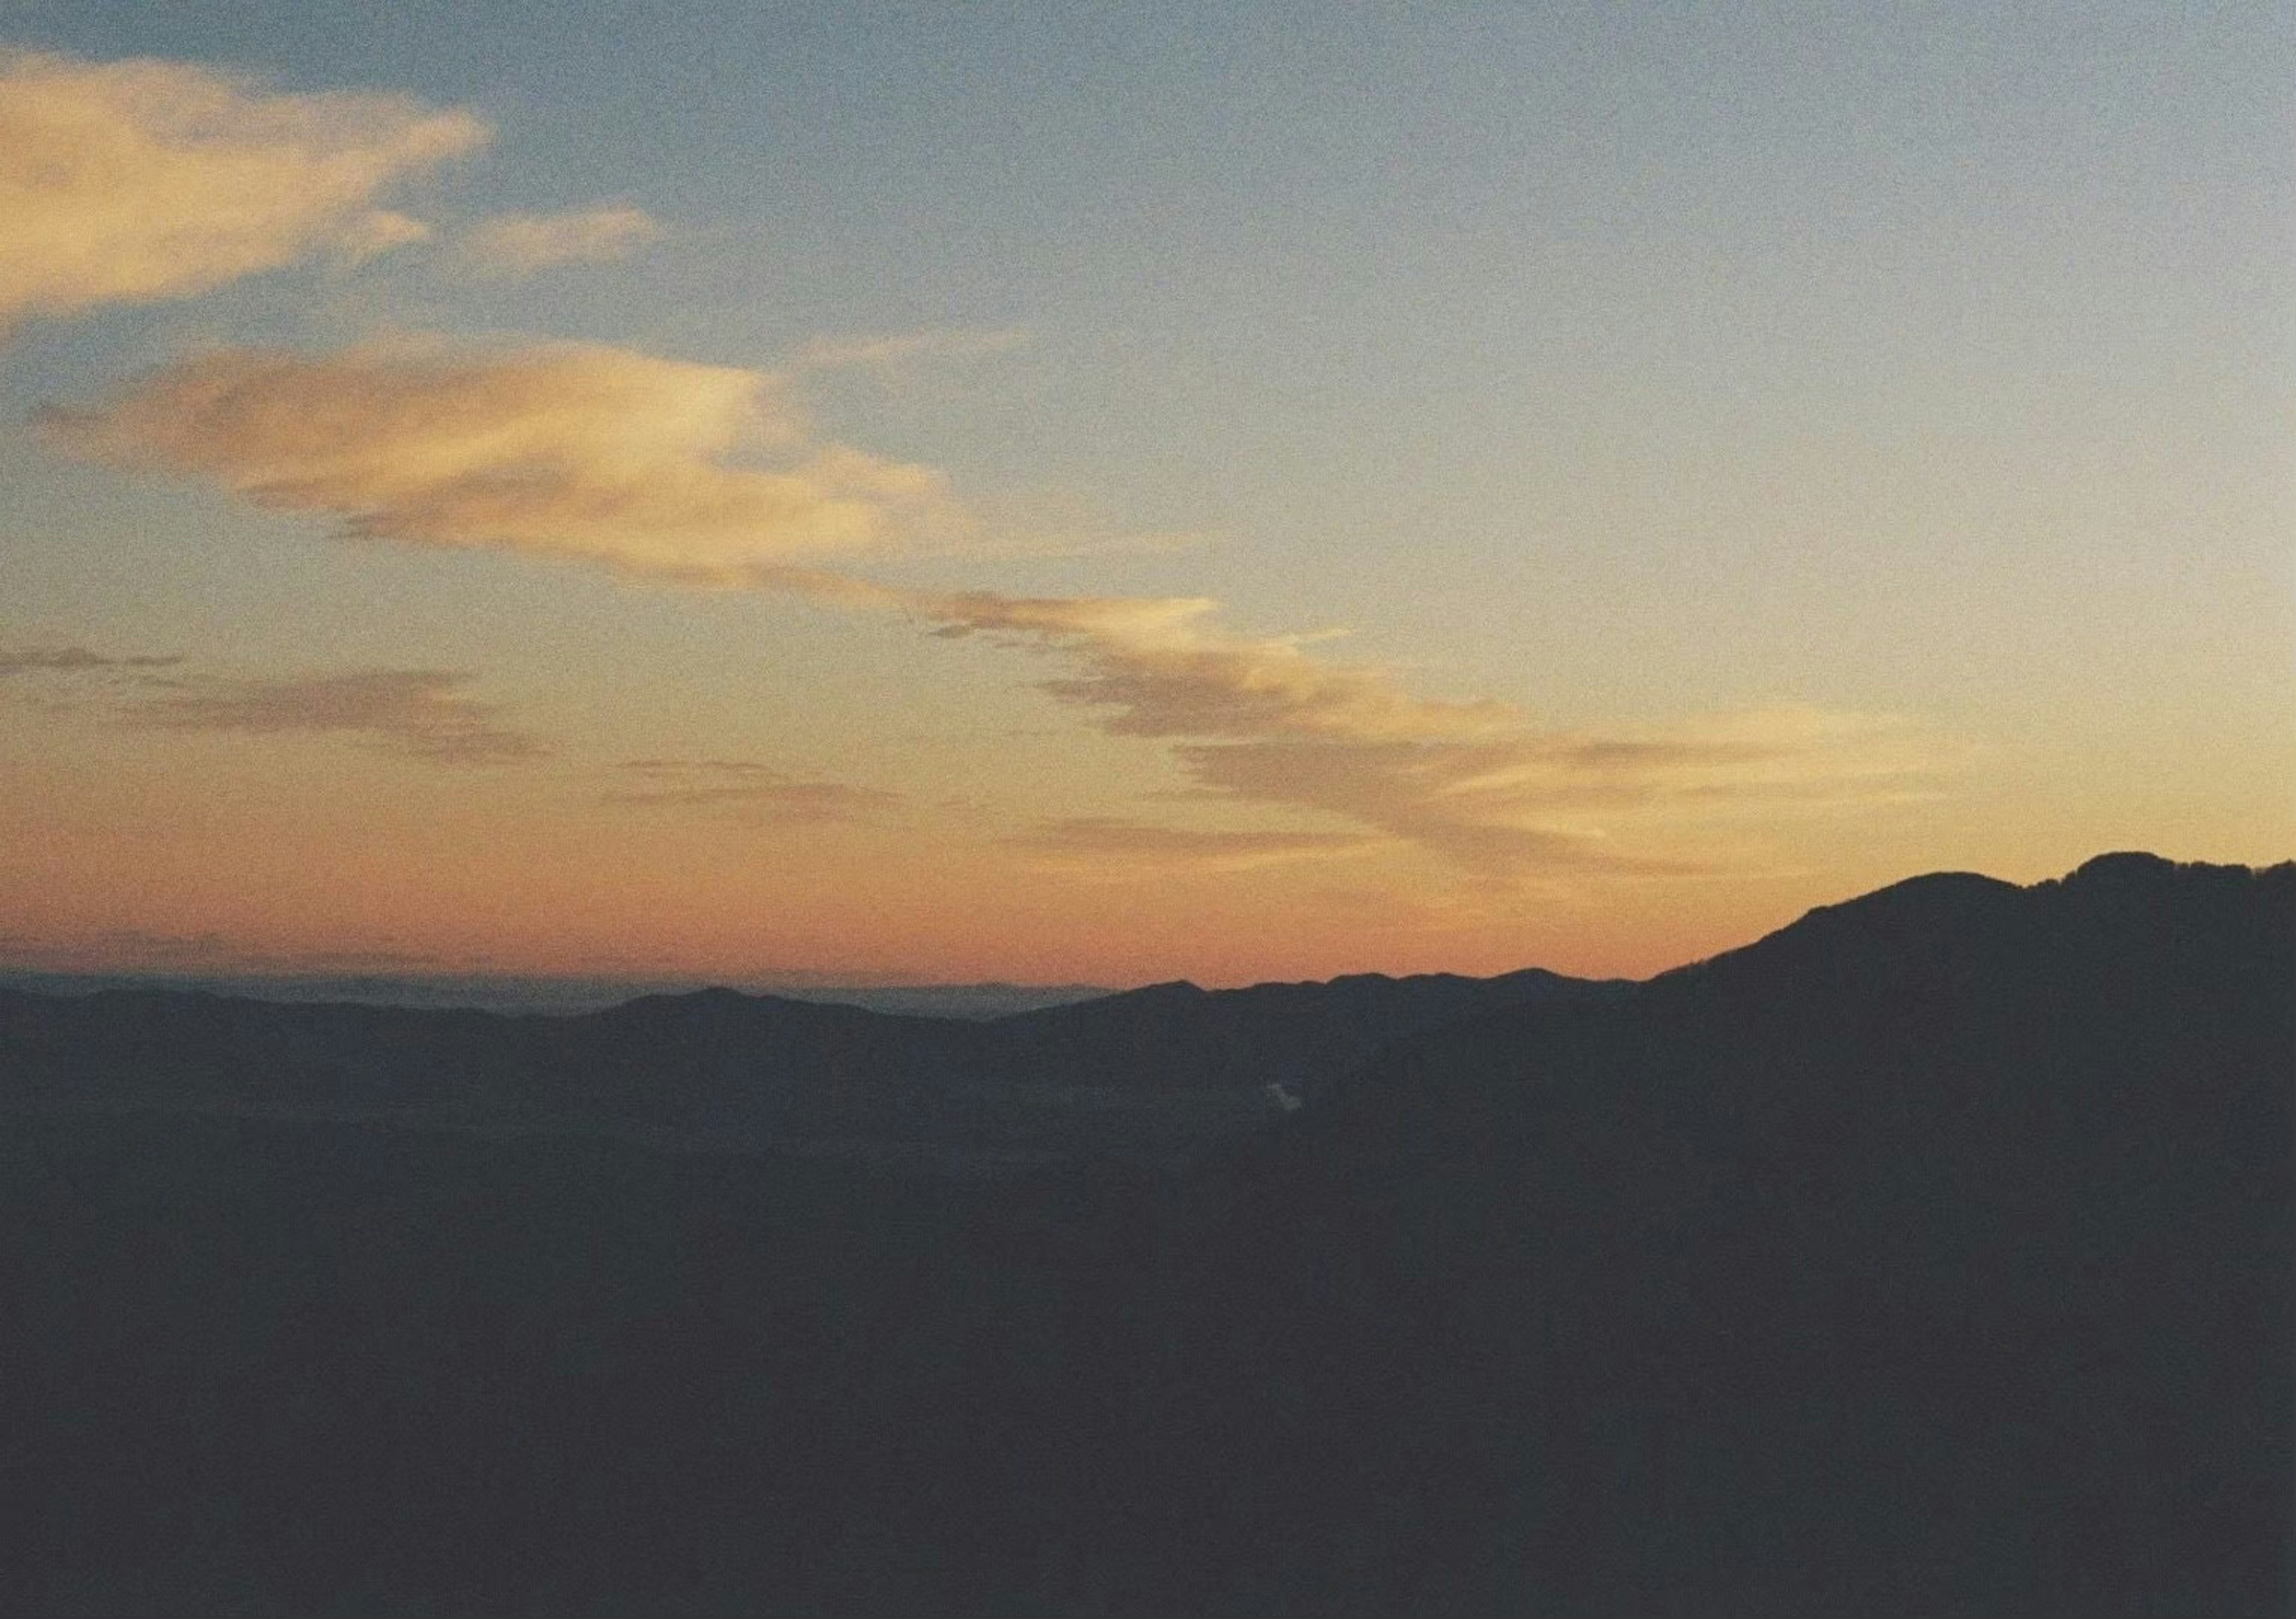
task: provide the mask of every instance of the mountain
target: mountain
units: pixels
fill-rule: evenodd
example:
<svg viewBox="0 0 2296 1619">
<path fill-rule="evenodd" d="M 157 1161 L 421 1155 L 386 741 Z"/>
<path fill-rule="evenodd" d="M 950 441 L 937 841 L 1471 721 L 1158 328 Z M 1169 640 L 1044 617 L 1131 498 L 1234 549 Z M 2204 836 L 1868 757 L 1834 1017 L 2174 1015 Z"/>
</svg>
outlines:
<svg viewBox="0 0 2296 1619">
<path fill-rule="evenodd" d="M 1046 1008 L 1105 997 L 1116 992 L 1103 986 L 1074 984 L 1046 985 L 996 983 L 872 985 L 812 985 L 769 986 L 765 992 L 784 998 L 859 1006 L 866 1010 L 896 1014 L 986 1021 Z"/>
<path fill-rule="evenodd" d="M 2028 889 L 1964 874 L 1923 878 L 1818 912 L 1749 947 L 1650 982 L 1628 1002 L 1491 1016 L 1399 1046 L 1328 1108 L 1301 1117 L 1223 1219 L 1179 1258 L 1153 1311 L 1181 1345 L 1158 1425 L 1184 1437 L 1139 1484 L 1142 1505 L 1218 1476 L 1226 1586 L 1274 1592 L 1296 1611 L 1758 1615 L 2265 1614 L 2288 1609 L 2296 1471 L 2292 1412 L 2292 1087 L 2296 1085 L 2296 866 L 2256 872 L 2116 854 Z"/>
<path fill-rule="evenodd" d="M 413 977 L 374 973 L 109 973 L 0 967 L 0 987 L 53 993 L 84 994 L 107 990 L 165 990 L 283 1002 L 325 1002 L 563 1014 L 601 1010 L 647 993 L 687 992 L 702 985 L 615 977 L 433 972 Z M 1106 987 L 1079 985 L 1029 985 L 1006 984 L 849 985 L 824 982 L 775 983 L 758 986 L 757 992 L 792 1000 L 830 1002 L 898 1014 L 985 1019 L 1111 994 Z"/>
<path fill-rule="evenodd" d="M 1247 1132 L 1283 1110 L 1268 1085 L 1296 1100 L 1366 1061 L 1387 1043 L 1476 1011 L 1619 992 L 1622 986 L 1571 980 L 1534 969 L 1492 979 L 1359 977 L 1213 993 L 1176 984 L 982 1021 L 911 1017 L 720 989 L 640 998 L 604 1011 L 562 1017 L 348 1004 L 287 1004 L 176 991 L 108 990 L 76 998 L 0 990 L 0 1107 L 148 1106 L 300 1119 L 371 1119 L 492 1129 L 614 1131 L 690 1146 L 751 1150 L 771 1145 L 1041 1157 L 1104 1151 L 1183 1154 Z"/>
<path fill-rule="evenodd" d="M 1456 985 L 1363 986 L 1325 1003 L 1434 1018 L 1353 1070 L 1308 1081 L 1316 1100 L 1179 1170 L 1076 1157 L 985 1182 L 905 1172 L 881 1162 L 654 1147 L 637 1131 L 444 1128 L 443 1100 L 491 1050 L 511 1072 L 488 1108 L 554 1107 L 572 1092 L 625 1121 L 675 1050 L 677 1088 L 744 1096 L 758 1051 L 903 1051 L 903 1028 L 801 1020 L 740 995 L 643 1002 L 594 1018 L 363 1025 L 391 1060 L 348 1066 L 346 1023 L 275 1024 L 232 1002 L 119 1003 L 87 1023 L 8 1002 L 0 1053 L 39 1052 L 38 1085 L 142 1062 L 210 1092 L 276 1053 L 430 1113 L 303 1121 L 215 1108 L 14 1106 L 0 1132 L 0 1610 L 34 1614 L 1434 1614 L 1803 1615 L 2280 1615 L 2295 1594 L 2296 865 L 2256 871 L 2116 854 L 2031 887 L 1945 874 L 1824 909 L 1758 943 L 1628 990 L 1500 1006 Z M 1054 1012 L 1020 1046 L 1047 1075 L 1252 1059 L 1315 995 L 1166 987 Z"/>
</svg>

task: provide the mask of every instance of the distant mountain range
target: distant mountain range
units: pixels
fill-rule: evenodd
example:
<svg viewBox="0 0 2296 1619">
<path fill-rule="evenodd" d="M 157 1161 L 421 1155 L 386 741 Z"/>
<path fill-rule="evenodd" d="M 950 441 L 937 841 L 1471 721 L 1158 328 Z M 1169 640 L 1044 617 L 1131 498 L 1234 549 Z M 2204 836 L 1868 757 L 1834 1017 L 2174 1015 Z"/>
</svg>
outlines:
<svg viewBox="0 0 2296 1619">
<path fill-rule="evenodd" d="M 1232 1139 L 1330 1085 L 1393 1041 L 1480 1013 L 1537 1002 L 1620 994 L 1627 987 L 1528 970 L 1494 978 L 1360 977 L 1213 993 L 1175 983 L 985 1020 L 918 1018 L 719 989 L 643 997 L 603 1011 L 564 1016 L 258 1001 L 193 992 L 126 987 L 68 997 L 0 989 L 0 1106 L 156 1108 L 300 1119 L 367 1120 L 471 1128 L 636 1133 L 657 1143 L 734 1151 L 795 1146 L 981 1166 L 1101 1151 L 1168 1158 Z"/>
<path fill-rule="evenodd" d="M 304 1007 L 155 994 L 0 997 L 0 1608 L 30 1614 L 1434 1614 L 1973 1616 L 2285 1614 L 2296 1579 L 2296 864 L 2254 871 L 2113 854 L 2027 888 L 1954 873 L 1899 883 L 1648 984 L 1371 979 L 1211 994 L 1176 985 L 981 1025 L 937 1024 L 710 993 L 568 1018 Z M 1039 1167 L 981 1180 L 783 1149 L 824 1120 L 877 1141 L 919 1127 L 910 1100 L 996 1088 L 1134 1100 L 1151 1152 L 1040 1136 Z M 1273 1083 L 1308 1097 L 1172 1150 L 1157 1108 Z"/>
<path fill-rule="evenodd" d="M 0 968 L 0 987 L 56 994 L 84 994 L 107 990 L 170 990 L 281 1002 L 324 1002 L 559 1014 L 603 1010 L 647 994 L 689 993 L 707 985 L 701 982 L 619 977 L 486 974 L 268 973 L 94 972 Z M 749 987 L 748 993 L 914 1016 L 986 1019 L 1117 993 L 1105 987 L 1080 985 L 1029 985 L 1003 983 L 870 985 L 777 981 Z"/>
</svg>

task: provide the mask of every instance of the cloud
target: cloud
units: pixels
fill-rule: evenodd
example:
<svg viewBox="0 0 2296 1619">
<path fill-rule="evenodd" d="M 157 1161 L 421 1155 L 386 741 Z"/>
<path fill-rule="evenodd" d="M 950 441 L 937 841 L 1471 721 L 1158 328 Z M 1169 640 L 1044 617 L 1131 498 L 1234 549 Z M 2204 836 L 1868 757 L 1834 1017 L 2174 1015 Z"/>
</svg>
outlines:
<svg viewBox="0 0 2296 1619">
<path fill-rule="evenodd" d="M 53 648 L 0 649 L 0 678 L 28 673 L 94 674 L 130 673 L 175 667 L 185 660 L 179 655 L 107 656 L 77 646 Z"/>
<path fill-rule="evenodd" d="M 740 584 L 793 560 L 951 536 L 966 524 L 940 473 L 816 439 L 771 373 L 665 359 L 620 348 L 567 344 L 477 347 L 406 340 L 313 356 L 271 349 L 226 349 L 162 368 L 96 410 L 43 412 L 45 429 L 67 450 L 118 466 L 203 477 L 261 507 L 339 515 L 353 535 L 443 547 L 497 549 L 591 560 L 624 571 L 712 584 Z M 768 452 L 782 464 L 767 470 L 728 458 Z"/>
<path fill-rule="evenodd" d="M 520 279 L 549 268 L 570 265 L 606 263 L 622 259 L 665 235 L 663 225 L 642 209 L 623 205 L 556 214 L 512 213 L 481 221 L 465 238 L 463 249 L 469 263 L 482 274 L 497 278 Z"/>
<path fill-rule="evenodd" d="M 395 249 L 430 240 L 435 234 L 434 227 L 423 221 L 393 212 L 379 211 L 370 214 L 346 232 L 337 245 L 341 258 L 352 264 L 361 263 Z"/>
<path fill-rule="evenodd" d="M 550 750 L 535 738 L 496 721 L 496 707 L 461 694 L 471 675 L 443 671 L 374 669 L 287 679 L 203 680 L 188 691 L 137 703 L 128 713 L 136 723 L 169 730 L 263 733 L 347 733 L 422 760 L 442 764 L 488 764 L 539 757 Z"/>
<path fill-rule="evenodd" d="M 392 183 L 484 144 L 489 130 L 468 112 L 437 110 L 402 95 L 357 93 L 275 94 L 250 80 L 187 64 L 146 60 L 94 62 L 53 53 L 0 51 L 0 332 L 25 315 L 70 315 L 104 304 L 184 298 L 327 250 L 357 258 L 424 233 L 428 227 L 374 205 Z"/>
<path fill-rule="evenodd" d="M 1354 833 L 1175 828 L 1115 818 L 1079 817 L 1049 822 L 1008 842 L 1059 859 L 1078 861 L 1093 871 L 1127 876 L 1184 870 L 1228 871 L 1308 859 L 1326 859 L 1362 853 L 1379 846 L 1380 840 Z"/>
<path fill-rule="evenodd" d="M 605 801 L 612 804 L 718 807 L 738 814 L 742 819 L 773 824 L 863 822 L 903 802 L 899 794 L 832 781 L 800 780 L 761 763 L 749 761 L 643 759 L 625 762 L 619 769 L 635 785 L 606 793 Z"/>
<path fill-rule="evenodd" d="M 987 330 L 956 329 L 840 339 L 821 337 L 802 346 L 792 357 L 791 365 L 798 370 L 862 369 L 885 375 L 914 361 L 939 359 L 968 359 L 1011 350 L 1027 342 L 1027 333 L 1015 329 Z"/>
<path fill-rule="evenodd" d="M 184 682 L 175 672 L 185 660 L 177 655 L 108 655 L 78 645 L 61 646 L 0 647 L 0 683 L 10 704 L 60 716 L 78 713 L 91 702 L 115 705 L 126 693 L 176 688 Z"/>
<path fill-rule="evenodd" d="M 389 948 L 285 953 L 243 944 L 216 932 L 173 934 L 135 929 L 106 929 L 63 938 L 0 934 L 0 964 L 16 970 L 45 973 L 201 974 L 409 970 L 455 964 L 434 953 Z"/>
<path fill-rule="evenodd" d="M 987 634 L 1066 658 L 1078 672 L 1040 683 L 1054 698 L 1097 712 L 1107 732 L 1166 740 L 1202 792 L 1220 798 L 1316 811 L 1427 849 L 1481 877 L 1510 880 L 1548 870 L 1680 876 L 1702 869 L 1698 863 L 1616 844 L 1603 821 L 1706 822 L 1737 806 L 1868 803 L 1905 794 L 1938 771 L 1948 754 L 1898 721 L 1800 708 L 1709 718 L 1614 734 L 1539 730 L 1514 706 L 1495 700 L 1438 701 L 1410 695 L 1387 669 L 1327 662 L 1308 652 L 1309 637 L 1231 637 L 1209 626 L 1217 604 L 1202 599 L 1023 599 L 974 593 L 912 600 L 941 636 Z"/>
<path fill-rule="evenodd" d="M 50 971 L 207 969 L 237 963 L 242 952 L 217 933 L 176 935 L 134 929 L 109 929 L 72 938 L 47 939 L 19 935 L 0 935 L 0 961 L 14 968 Z"/>
<path fill-rule="evenodd" d="M 1496 701 L 1439 702 L 1411 697 L 1382 670 L 1324 663 L 1303 650 L 1312 638 L 1292 636 L 1250 640 L 1219 635 L 1204 626 L 1219 604 L 1207 598 L 1011 598 L 987 593 L 964 593 L 919 600 L 920 610 L 940 621 L 934 634 L 955 637 L 987 633 L 1069 651 L 1084 666 L 1081 675 L 1045 683 L 1045 689 L 1070 703 L 1113 711 L 1102 723 L 1111 733 L 1147 737 L 1318 736 L 1354 740 L 1462 738 L 1496 734 L 1519 722 L 1512 708 Z"/>
<path fill-rule="evenodd" d="M 488 547 L 586 560 L 630 573 L 795 593 L 846 610 L 904 613 L 944 638 L 979 636 L 1055 658 L 1066 667 L 1040 684 L 1111 734 L 1163 741 L 1204 796 L 1332 816 L 1364 833 L 1426 849 L 1484 881 L 1508 883 L 1546 871 L 1676 875 L 1705 868 L 1652 848 L 1681 847 L 1680 830 L 1768 810 L 1874 803 L 1925 789 L 1947 756 L 1908 727 L 1886 719 L 1790 709 L 1595 732 L 1546 729 L 1505 701 L 1423 698 L 1387 668 L 1328 658 L 1320 635 L 1241 636 L 1221 629 L 1211 598 L 1049 597 L 903 590 L 814 565 L 823 553 L 865 552 L 967 527 L 938 474 L 814 439 L 774 375 L 577 346 L 481 349 L 403 344 L 320 356 L 230 350 L 163 370 L 97 411 L 48 413 L 48 429 L 71 449 L 120 464 L 201 475 L 261 505 L 339 515 L 354 535 L 422 544 Z M 653 788 L 654 802 L 748 804 L 761 814 L 826 815 L 844 807 L 820 784 L 691 774 Z M 785 470 L 762 470 L 728 459 L 740 450 L 776 453 Z"/>
<path fill-rule="evenodd" d="M 111 656 L 70 647 L 0 650 L 0 676 L 49 675 L 62 679 L 45 684 L 53 698 L 29 699 L 59 714 L 83 712 L 89 707 L 132 725 L 166 730 L 289 733 L 346 732 L 425 761 L 453 764 L 496 762 L 543 756 L 551 751 L 541 740 L 498 721 L 496 707 L 463 694 L 472 677 L 465 674 L 423 670 L 369 669 L 275 679 L 237 679 L 180 671 L 186 659 L 179 656 Z"/>
</svg>

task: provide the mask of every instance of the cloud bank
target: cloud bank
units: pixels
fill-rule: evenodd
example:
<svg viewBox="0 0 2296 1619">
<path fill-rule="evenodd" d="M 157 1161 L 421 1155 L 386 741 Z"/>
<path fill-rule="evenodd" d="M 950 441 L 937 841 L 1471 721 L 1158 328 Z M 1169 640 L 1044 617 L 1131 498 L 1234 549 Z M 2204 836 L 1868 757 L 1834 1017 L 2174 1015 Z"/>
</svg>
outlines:
<svg viewBox="0 0 2296 1619">
<path fill-rule="evenodd" d="M 1916 791 L 1947 759 L 1936 745 L 1892 720 L 1793 708 L 1599 732 L 1546 729 L 1506 701 L 1422 698 L 1389 670 L 1319 656 L 1320 637 L 1237 635 L 1222 630 L 1210 598 L 1028 597 L 890 587 L 815 565 L 822 557 L 886 552 L 968 524 L 937 473 L 815 440 L 774 375 L 594 347 L 459 348 L 407 343 L 317 356 L 229 350 L 164 369 L 96 410 L 48 414 L 47 429 L 70 449 L 118 464 L 204 477 L 261 506 L 332 514 L 365 537 L 579 559 L 636 575 L 796 593 L 847 610 L 904 613 L 943 638 L 984 637 L 1057 659 L 1066 668 L 1040 685 L 1111 734 L 1163 742 L 1202 797 L 1328 817 L 1336 835 L 1423 848 L 1481 879 L 1509 884 L 1546 871 L 1679 875 L 1705 868 L 1650 848 L 1681 846 L 1680 831 L 1764 807 L 1866 805 Z M 1051 847 L 1103 846 L 1156 859 L 1300 857 L 1340 847 L 1254 832 L 1193 834 L 1102 821 L 1043 834 Z M 828 816 L 850 807 L 816 784 L 688 772 L 653 785 L 654 801 L 749 803 L 761 814 Z M 742 452 L 778 455 L 777 470 L 735 462 Z"/>
<path fill-rule="evenodd" d="M 398 95 L 339 92 L 288 95 L 193 65 L 149 60 L 92 62 L 53 53 L 0 51 L 0 333 L 26 315 L 70 315 L 108 303 L 138 303 L 189 296 L 324 251 L 356 258 L 429 234 L 428 226 L 376 205 L 391 184 L 482 145 L 490 133 L 479 119 Z"/>
</svg>

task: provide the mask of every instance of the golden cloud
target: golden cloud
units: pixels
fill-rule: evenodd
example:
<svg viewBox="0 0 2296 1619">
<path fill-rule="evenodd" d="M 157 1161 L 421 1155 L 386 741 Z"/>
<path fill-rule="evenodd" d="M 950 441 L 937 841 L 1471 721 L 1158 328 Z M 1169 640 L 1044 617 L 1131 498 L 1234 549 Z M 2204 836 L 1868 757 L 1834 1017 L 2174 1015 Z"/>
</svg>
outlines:
<svg viewBox="0 0 2296 1619">
<path fill-rule="evenodd" d="M 1455 703 L 1425 700 L 1405 693 L 1383 671 L 1322 662 L 1303 650 L 1308 637 L 1241 639 L 1212 634 L 1204 626 L 1219 604 L 1206 598 L 1015 598 L 967 592 L 924 600 L 920 609 L 940 621 L 939 634 L 1003 634 L 1074 653 L 1085 667 L 1081 675 L 1046 683 L 1046 689 L 1071 703 L 1115 711 L 1103 723 L 1111 733 L 1152 737 L 1327 736 L 1359 740 L 1478 736 L 1505 730 L 1516 718 L 1508 706 L 1487 700 Z"/>
<path fill-rule="evenodd" d="M 961 530 L 965 522 L 939 473 L 814 438 L 773 376 L 758 371 L 685 363 L 611 348 L 563 344 L 483 348 L 408 340 L 321 355 L 247 348 L 219 351 L 160 370 L 97 410 L 45 412 L 45 429 L 69 450 L 122 467 L 202 476 L 262 507 L 340 515 L 355 535 L 443 547 L 496 548 L 585 560 L 620 569 L 716 584 L 751 582 L 758 569 L 809 555 L 857 552 Z M 729 457 L 769 452 L 781 464 L 758 468 Z"/>
<path fill-rule="evenodd" d="M 489 130 L 468 112 L 437 110 L 403 95 L 353 93 L 275 94 L 246 79 L 186 64 L 145 60 L 95 63 L 59 54 L 0 52 L 0 331 L 27 315 L 70 315 L 111 302 L 143 302 L 187 296 L 325 250 L 358 258 L 428 233 L 427 225 L 375 207 L 375 198 L 394 182 L 483 144 Z"/>
<path fill-rule="evenodd" d="M 569 265 L 605 263 L 621 259 L 665 235 L 664 226 L 642 209 L 627 206 L 603 208 L 551 215 L 528 213 L 508 214 L 480 222 L 465 239 L 464 252 L 470 263 L 484 274 L 506 279 L 521 278 L 548 268 Z"/>
<path fill-rule="evenodd" d="M 791 592 L 841 609 L 905 612 L 943 637 L 982 636 L 1062 659 L 1068 670 L 1041 684 L 1113 734 L 1165 740 L 1202 795 L 1336 818 L 1350 837 L 1423 848 L 1485 879 L 1507 882 L 1546 870 L 1680 874 L 1697 863 L 1648 850 L 1681 846 L 1681 830 L 1765 809 L 1867 804 L 1923 789 L 1948 756 L 1908 727 L 1886 720 L 1795 708 L 1596 733 L 1545 729 L 1506 701 L 1425 699 L 1406 690 L 1393 670 L 1320 657 L 1317 636 L 1242 636 L 1221 630 L 1210 598 L 1029 597 L 899 589 L 808 564 L 818 554 L 869 552 L 969 527 L 939 473 L 815 439 L 772 374 L 576 345 L 475 349 L 403 344 L 315 356 L 242 349 L 162 370 L 97 411 L 49 413 L 48 429 L 72 449 L 119 464 L 204 476 L 259 505 L 339 515 L 357 535 L 429 545 L 500 547 L 693 582 Z M 657 798 L 840 811 L 808 784 L 696 777 L 655 787 Z M 1128 839 L 1130 854 L 1175 860 L 1193 834 L 1110 822 L 1071 824 L 1065 844 Z M 1190 846 L 1197 857 L 1265 858 L 1280 846 L 1249 830 Z M 731 459 L 763 451 L 783 463 L 770 470 Z M 1288 832 L 1285 858 L 1310 851 Z"/>
<path fill-rule="evenodd" d="M 992 634 L 1067 657 L 1080 673 L 1042 683 L 1060 700 L 1101 711 L 1106 732 L 1172 740 L 1177 760 L 1206 792 L 1221 798 L 1319 812 L 1430 850 L 1480 875 L 1511 879 L 1548 868 L 1682 875 L 1697 864 L 1618 846 L 1601 821 L 1708 822 L 1738 805 L 1862 804 L 1913 793 L 1948 760 L 1948 752 L 1896 720 L 1800 708 L 1716 717 L 1615 734 L 1544 731 L 1504 701 L 1431 701 L 1404 691 L 1390 670 L 1318 660 L 1300 636 L 1252 639 L 1224 635 L 1208 626 L 1217 604 L 1202 599 L 1022 599 L 976 593 L 911 601 L 942 635 Z"/>
</svg>

